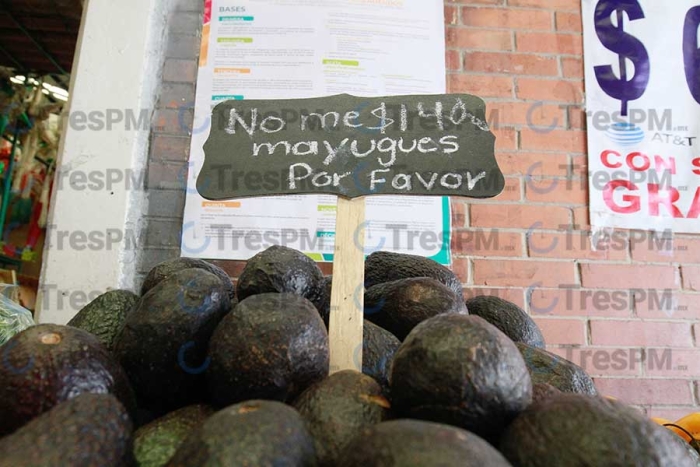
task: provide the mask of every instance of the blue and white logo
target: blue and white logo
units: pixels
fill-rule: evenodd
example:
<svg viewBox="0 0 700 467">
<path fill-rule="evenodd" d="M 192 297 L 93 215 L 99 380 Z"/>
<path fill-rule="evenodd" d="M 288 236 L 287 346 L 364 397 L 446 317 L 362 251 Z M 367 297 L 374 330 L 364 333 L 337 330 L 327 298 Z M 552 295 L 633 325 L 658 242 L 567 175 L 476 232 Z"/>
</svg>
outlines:
<svg viewBox="0 0 700 467">
<path fill-rule="evenodd" d="M 621 146 L 631 146 L 642 142 L 645 137 L 644 131 L 633 123 L 618 122 L 611 125 L 606 134 L 609 139 Z"/>
</svg>

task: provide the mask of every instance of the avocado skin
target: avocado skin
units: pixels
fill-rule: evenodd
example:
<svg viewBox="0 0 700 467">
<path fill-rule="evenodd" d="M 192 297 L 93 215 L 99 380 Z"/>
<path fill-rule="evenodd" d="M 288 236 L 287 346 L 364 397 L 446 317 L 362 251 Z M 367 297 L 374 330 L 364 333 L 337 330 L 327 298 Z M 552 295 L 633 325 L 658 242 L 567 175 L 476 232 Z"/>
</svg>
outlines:
<svg viewBox="0 0 700 467">
<path fill-rule="evenodd" d="M 413 467 L 457 466 L 464 467 L 511 467 L 502 455 L 488 443 L 473 433 L 451 426 L 415 420 L 397 420 L 382 423 L 362 429 L 358 435 L 347 447 L 341 456 L 341 460 L 337 465 L 341 467 L 396 467 L 400 466 Z"/>
<path fill-rule="evenodd" d="M 569 467 L 592 466 L 621 467 L 692 467 L 696 465 L 684 447 L 675 442 L 673 433 L 650 420 L 632 408 L 604 398 L 579 394 L 563 394 L 532 406 L 524 412 L 509 426 L 500 442 L 500 450 L 515 467 Z"/>
<path fill-rule="evenodd" d="M 542 349 L 536 348 L 520 342 L 516 344 L 524 359 L 530 373 L 533 383 L 547 383 L 554 387 L 560 391 L 568 393 L 576 393 L 592 395 L 597 395 L 597 391 L 594 383 L 590 376 L 579 366 L 559 356 Z"/>
<path fill-rule="evenodd" d="M 207 373 L 207 384 L 211 401 L 217 408 L 251 399 L 267 399 L 285 402 L 292 400 L 313 383 L 327 377 L 329 369 L 329 347 L 328 334 L 316 309 L 307 299 L 291 294 L 268 293 L 244 298 L 230 314 L 225 317 L 216 329 L 210 341 L 208 353 L 211 363 Z"/>
<path fill-rule="evenodd" d="M 323 320 L 327 329 L 329 327 L 329 323 L 331 308 L 331 296 L 333 275 L 329 275 L 324 277 L 323 282 L 323 287 L 320 300 L 317 306 L 318 311 Z"/>
<path fill-rule="evenodd" d="M 375 252 L 368 256 L 365 263 L 365 288 L 368 289 L 378 284 L 403 279 L 422 277 L 428 277 L 438 280 L 449 288 L 463 301 L 463 292 L 462 285 L 458 277 L 449 269 L 430 259 L 419 256 L 387 252 Z"/>
<path fill-rule="evenodd" d="M 368 376 L 352 370 L 346 370 L 334 374 L 310 387 L 294 401 L 293 406 L 304 418 L 307 428 L 314 439 L 315 447 L 320 466 L 335 466 L 339 461 L 342 450 L 357 434 L 360 429 L 385 421 L 390 417 L 389 403 L 382 395 L 382 390 L 378 383 Z"/>
<path fill-rule="evenodd" d="M 153 411 L 156 416 L 181 407 L 201 401 L 204 382 L 202 371 L 206 368 L 206 352 L 209 339 L 218 323 L 230 310 L 230 300 L 226 290 L 220 279 L 212 273 L 198 269 L 185 269 L 166 278 L 144 295 L 128 315 L 124 326 L 115 343 L 115 353 L 127 373 L 135 390 L 139 407 Z"/>
<path fill-rule="evenodd" d="M 532 404 L 535 404 L 550 398 L 563 394 L 563 392 L 551 385 L 547 383 L 533 383 L 533 393 Z"/>
<path fill-rule="evenodd" d="M 466 305 L 470 314 L 479 316 L 495 326 L 515 342 L 523 342 L 531 346 L 544 349 L 545 347 L 545 341 L 541 331 L 537 325 L 528 314 L 516 305 L 508 301 L 495 296 L 477 296 L 467 300 Z"/>
<path fill-rule="evenodd" d="M 159 283 L 172 275 L 187 269 L 197 269 L 206 271 L 219 277 L 227 292 L 231 300 L 235 300 L 235 289 L 232 281 L 228 274 L 222 269 L 212 264 L 200 259 L 186 258 L 178 258 L 176 259 L 163 262 L 152 268 L 144 280 L 141 290 L 141 295 L 144 295 Z"/>
<path fill-rule="evenodd" d="M 140 428 L 134 433 L 134 456 L 136 461 L 135 465 L 139 467 L 162 467 L 166 465 L 189 434 L 204 423 L 206 419 L 215 412 L 213 408 L 205 405 L 193 405 L 175 411 Z"/>
<path fill-rule="evenodd" d="M 89 332 L 97 337 L 104 347 L 111 351 L 115 340 L 123 325 L 127 315 L 138 300 L 138 295 L 126 290 L 113 290 L 102 294 L 84 307 L 66 324 Z"/>
<path fill-rule="evenodd" d="M 365 292 L 364 301 L 364 313 L 366 319 L 391 332 L 400 340 L 404 340 L 414 327 L 426 319 L 445 313 L 468 314 L 467 308 L 461 297 L 437 280 L 425 277 L 398 280 L 374 285 Z"/>
<path fill-rule="evenodd" d="M 11 338 L 0 350 L 0 436 L 10 433 L 57 405 L 83 393 L 112 393 L 120 400 L 132 415 L 136 410 L 133 392 L 126 374 L 113 355 L 102 346 L 96 337 L 85 331 L 72 327 L 49 324 L 41 324 L 29 328 Z M 48 336 L 59 336 L 60 341 L 54 344 L 41 342 Z"/>
<path fill-rule="evenodd" d="M 401 344 L 397 337 L 392 334 L 388 331 L 367 320 L 364 320 L 363 329 L 363 344 L 362 367 L 362 373 L 369 376 L 375 380 L 382 388 L 384 395 L 388 396 L 390 392 L 389 377 L 392 363 L 395 355 Z"/>
<path fill-rule="evenodd" d="M 62 403 L 36 418 L 12 434 L 0 440 L 0 467 L 125 467 L 131 463 L 131 440 L 132 428 L 130 419 L 123 405 L 114 396 L 107 394 L 82 394 L 72 399 Z"/>
<path fill-rule="evenodd" d="M 190 434 L 167 465 L 169 467 L 233 467 L 256 466 L 314 467 L 316 462 L 313 440 L 306 428 L 303 419 L 293 408 L 275 401 L 253 400 L 228 407 L 214 414 Z"/>
<path fill-rule="evenodd" d="M 395 355 L 391 376 L 391 395 L 394 412 L 404 417 L 444 423 L 469 430 L 490 441 L 496 438 L 508 424 L 531 403 L 532 391 L 531 379 L 526 366 L 515 344 L 499 330 L 479 317 L 454 314 L 444 314 L 427 320 L 417 326 L 408 336 Z"/>
<path fill-rule="evenodd" d="M 254 295 L 266 293 L 290 293 L 307 299 L 313 303 L 316 308 L 320 310 L 324 307 L 325 299 L 325 280 L 322 272 L 315 262 L 307 256 L 296 250 L 281 246 L 273 246 L 254 256 L 248 261 L 237 282 L 237 294 L 239 301 Z"/>
</svg>

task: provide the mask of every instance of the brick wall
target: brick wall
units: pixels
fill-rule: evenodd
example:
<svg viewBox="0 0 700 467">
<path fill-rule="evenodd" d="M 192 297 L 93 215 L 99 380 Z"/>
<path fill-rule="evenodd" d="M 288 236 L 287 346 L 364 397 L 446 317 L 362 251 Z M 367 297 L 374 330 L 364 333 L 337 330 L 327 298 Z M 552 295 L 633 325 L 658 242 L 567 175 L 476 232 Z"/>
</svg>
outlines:
<svg viewBox="0 0 700 467">
<path fill-rule="evenodd" d="M 445 2 L 447 54 L 449 91 L 473 93 L 486 98 L 497 141 L 497 159 L 507 178 L 506 191 L 495 200 L 477 201 L 454 200 L 453 268 L 465 284 L 466 295 L 494 294 L 519 304 L 536 319 L 553 351 L 583 366 L 594 376 L 602 393 L 630 402 L 651 415 L 675 419 L 699 408 L 700 344 L 700 238 L 677 235 L 671 243 L 648 238 L 641 232 L 615 232 L 615 237 L 595 251 L 591 247 L 588 222 L 584 116 L 580 0 L 463 0 Z M 193 101 L 201 12 L 200 1 L 181 0 L 182 6 L 170 22 L 169 45 L 159 108 L 155 116 L 148 180 L 150 206 L 147 218 L 146 252 L 139 271 L 146 273 L 155 263 L 178 256 L 189 138 L 177 121 L 192 122 L 192 111 L 177 108 Z M 235 278 L 244 265 L 238 262 L 217 262 Z M 331 273 L 330 265 L 323 265 L 324 272 Z"/>
</svg>

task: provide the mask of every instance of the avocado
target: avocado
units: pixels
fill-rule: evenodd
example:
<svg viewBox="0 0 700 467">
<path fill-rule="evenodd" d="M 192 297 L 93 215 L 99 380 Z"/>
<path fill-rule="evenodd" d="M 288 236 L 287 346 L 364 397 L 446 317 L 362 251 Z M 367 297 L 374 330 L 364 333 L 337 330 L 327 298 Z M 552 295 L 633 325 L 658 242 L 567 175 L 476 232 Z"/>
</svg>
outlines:
<svg viewBox="0 0 700 467">
<path fill-rule="evenodd" d="M 144 280 L 141 290 L 141 295 L 143 296 L 160 282 L 174 274 L 187 269 L 197 269 L 206 271 L 219 277 L 227 292 L 232 302 L 235 297 L 235 289 L 232 281 L 229 275 L 221 268 L 200 259 L 186 258 L 178 258 L 176 259 L 163 262 L 152 268 Z"/>
<path fill-rule="evenodd" d="M 341 460 L 337 465 L 341 467 L 394 467 L 450 467 L 454 466 L 467 467 L 511 467 L 501 454 L 484 440 L 472 433 L 455 427 L 434 423 L 412 420 L 394 420 L 363 428 L 358 435 L 346 448 L 341 455 Z"/>
<path fill-rule="evenodd" d="M 562 391 L 547 383 L 533 383 L 533 391 L 532 404 L 535 404 L 550 398 L 563 394 Z"/>
<path fill-rule="evenodd" d="M 407 418 L 413 418 L 449 424 L 469 430 L 491 441 L 523 410 L 531 403 L 532 384 L 526 365 L 515 344 L 503 333 L 480 317 L 455 314 L 444 314 L 429 319 L 418 325 L 408 336 L 395 355 L 391 375 L 391 387 L 392 407 L 396 413 Z"/>
<path fill-rule="evenodd" d="M 175 411 L 140 428 L 134 433 L 134 455 L 137 467 L 162 467 L 166 465 L 189 434 L 204 423 L 206 419 L 215 412 L 213 408 L 205 405 L 193 405 Z"/>
<path fill-rule="evenodd" d="M 559 356 L 542 349 L 536 348 L 523 343 L 518 342 L 516 344 L 524 359 L 530 373 L 533 383 L 547 383 L 563 392 L 587 394 L 596 396 L 597 392 L 594 383 L 590 376 L 579 366 Z"/>
<path fill-rule="evenodd" d="M 157 415 L 201 401 L 204 384 L 203 373 L 207 368 L 206 353 L 209 339 L 218 323 L 230 310 L 230 300 L 227 291 L 219 277 L 202 269 L 186 269 L 167 277 L 146 293 L 137 303 L 127 318 L 124 326 L 115 343 L 115 353 L 127 373 L 135 390 L 139 407 L 151 410 Z"/>
<path fill-rule="evenodd" d="M 364 319 L 363 335 L 362 373 L 371 377 L 381 386 L 384 394 L 389 395 L 389 375 L 394 356 L 401 343 L 392 333 Z"/>
<path fill-rule="evenodd" d="M 169 467 L 226 467 L 263 466 L 312 467 L 317 466 L 313 440 L 306 428 L 303 419 L 293 408 L 275 401 L 253 400 L 228 407 L 214 414 L 188 436 L 167 465 Z"/>
<path fill-rule="evenodd" d="M 60 403 L 73 398 L 82 393 L 112 393 L 121 401 L 130 413 L 135 413 L 134 396 L 126 374 L 113 355 L 102 346 L 96 337 L 85 331 L 72 327 L 49 324 L 41 324 L 29 328 L 13 337 L 0 348 L 0 436 L 10 433 Z"/>
<path fill-rule="evenodd" d="M 237 294 L 239 301 L 254 295 L 266 293 L 290 293 L 307 299 L 312 302 L 317 309 L 321 310 L 325 305 L 325 290 L 326 284 L 323 274 L 318 266 L 312 259 L 300 252 L 283 246 L 273 246 L 254 256 L 248 261 L 237 282 Z"/>
<path fill-rule="evenodd" d="M 211 362 L 207 375 L 207 383 L 211 402 L 219 408 L 249 399 L 270 399 L 284 402 L 292 400 L 313 383 L 326 377 L 329 370 L 329 349 L 328 334 L 316 309 L 307 299 L 291 294 L 266 293 L 250 296 L 242 300 L 230 314 L 225 317 L 216 329 L 210 341 L 208 354 Z"/>
<path fill-rule="evenodd" d="M 320 466 L 335 466 L 339 460 L 342 450 L 357 434 L 360 429 L 388 420 L 390 404 L 382 395 L 382 390 L 378 383 L 370 377 L 356 371 L 346 370 L 334 374 L 308 388 L 294 401 L 293 405 L 304 419 L 308 430 L 314 439 L 315 447 Z"/>
<path fill-rule="evenodd" d="M 113 395 L 83 393 L 70 400 L 61 403 L 36 418 L 12 434 L 0 439 L 0 467 L 126 467 L 131 462 L 131 442 L 132 428 L 130 419 L 123 405 Z"/>
<path fill-rule="evenodd" d="M 469 314 L 460 294 L 459 297 L 450 289 L 437 280 L 427 277 L 403 279 L 378 284 L 371 287 L 365 292 L 364 301 L 364 314 L 366 319 L 391 332 L 400 340 L 404 340 L 414 327 L 426 319 L 445 313 Z"/>
<path fill-rule="evenodd" d="M 672 432 L 650 420 L 634 409 L 605 398 L 580 394 L 563 394 L 533 405 L 525 411 L 507 428 L 500 442 L 500 450 L 513 465 L 519 467 L 569 467 L 592 466 L 630 467 L 695 467 L 695 463 L 684 447 L 677 443 Z"/>
<path fill-rule="evenodd" d="M 112 290 L 101 295 L 82 308 L 66 325 L 89 332 L 97 337 L 104 347 L 111 351 L 115 340 L 123 325 L 127 315 L 139 298 L 136 294 L 126 290 Z"/>
<path fill-rule="evenodd" d="M 403 279 L 421 277 L 428 277 L 438 280 L 449 288 L 463 301 L 463 291 L 461 282 L 457 276 L 447 268 L 430 259 L 419 256 L 389 252 L 374 252 L 367 257 L 365 263 L 365 288 L 367 289 L 378 284 Z"/>
<path fill-rule="evenodd" d="M 523 342 L 531 346 L 544 349 L 545 347 L 545 341 L 541 331 L 537 325 L 527 313 L 516 305 L 508 301 L 495 296 L 477 296 L 466 301 L 466 305 L 470 314 L 479 316 L 495 326 L 515 342 Z"/>
</svg>

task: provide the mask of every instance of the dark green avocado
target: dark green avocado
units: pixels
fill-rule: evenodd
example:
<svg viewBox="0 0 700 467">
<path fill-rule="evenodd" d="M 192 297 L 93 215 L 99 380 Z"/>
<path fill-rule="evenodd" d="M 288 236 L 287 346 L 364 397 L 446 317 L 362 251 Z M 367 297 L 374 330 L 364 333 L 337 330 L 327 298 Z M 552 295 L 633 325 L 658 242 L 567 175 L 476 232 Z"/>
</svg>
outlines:
<svg viewBox="0 0 700 467">
<path fill-rule="evenodd" d="M 319 311 L 324 308 L 326 286 L 324 276 L 317 264 L 307 256 L 296 250 L 281 246 L 273 246 L 251 258 L 246 265 L 237 282 L 237 294 L 239 301 L 254 295 L 266 293 L 289 293 L 309 299 Z"/>
<path fill-rule="evenodd" d="M 0 348 L 0 436 L 10 433 L 57 405 L 84 393 L 110 393 L 115 395 L 131 413 L 135 413 L 134 396 L 126 374 L 113 355 L 101 345 L 97 338 L 88 332 L 72 327 L 49 324 L 41 324 L 29 328 L 13 337 Z"/>
<path fill-rule="evenodd" d="M 208 365 L 206 354 L 209 340 L 216 326 L 229 311 L 231 302 L 222 281 L 216 275 L 200 269 L 185 269 L 166 278 L 151 289 L 141 298 L 127 318 L 124 326 L 115 343 L 115 353 L 127 373 L 135 390 L 139 407 L 153 411 L 156 416 L 184 406 L 200 402 L 204 395 L 204 374 Z"/>
<path fill-rule="evenodd" d="M 361 429 L 388 420 L 390 404 L 382 395 L 382 390 L 378 383 L 370 377 L 356 371 L 346 370 L 334 374 L 308 388 L 292 403 L 304 419 L 307 427 L 314 440 L 320 466 L 337 466 L 342 451 Z"/>
<path fill-rule="evenodd" d="M 518 342 L 516 344 L 524 359 L 530 373 L 533 383 L 546 383 L 554 387 L 563 392 L 587 394 L 596 396 L 597 392 L 594 383 L 590 376 L 579 366 L 565 359 L 545 350 L 533 347 L 523 343 Z"/>
<path fill-rule="evenodd" d="M 186 269 L 197 269 L 209 272 L 219 277 L 227 292 L 232 301 L 235 297 L 235 289 L 231 279 L 227 273 L 222 269 L 212 264 L 200 259 L 186 258 L 177 258 L 177 259 L 166 261 L 154 267 L 148 274 L 144 280 L 141 290 L 141 295 L 143 296 L 160 282 L 174 274 Z"/>
<path fill-rule="evenodd" d="M 455 314 L 444 314 L 429 319 L 418 325 L 405 340 L 394 357 L 391 376 L 391 389 L 392 409 L 400 416 L 448 424 L 469 430 L 491 441 L 496 438 L 509 423 L 532 402 L 532 384 L 526 365 L 515 344 L 499 330 L 479 317 Z"/>
<path fill-rule="evenodd" d="M 467 309 L 461 297 L 456 295 L 453 291 L 435 279 L 423 277 L 404 279 L 378 284 L 371 287 L 365 292 L 364 301 L 364 314 L 366 319 L 389 331 L 396 336 L 399 340 L 403 340 L 415 326 L 427 319 L 445 313 L 468 314 Z"/>
<path fill-rule="evenodd" d="M 202 425 L 209 416 L 213 415 L 214 411 L 211 407 L 203 405 L 194 405 L 177 410 L 138 429 L 134 435 L 134 455 L 137 467 L 162 467 L 166 465 L 189 434 Z"/>
<path fill-rule="evenodd" d="M 532 404 L 535 404 L 550 398 L 555 397 L 563 393 L 561 391 L 547 383 L 533 383 L 533 393 Z"/>
<path fill-rule="evenodd" d="M 59 404 L 47 412 L 39 416 L 12 434 L 0 439 L 0 467 L 126 467 L 131 465 L 131 441 L 132 429 L 131 422 L 123 405 L 114 396 L 107 394 L 82 394 L 70 400 Z"/>
<path fill-rule="evenodd" d="M 563 394 L 533 405 L 519 416 L 507 429 L 500 442 L 500 450 L 513 465 L 519 467 L 566 467 L 597 466 L 620 467 L 696 467 L 696 463 L 685 448 L 675 440 L 672 432 L 648 419 L 635 409 L 601 397 L 578 394 Z"/>
<path fill-rule="evenodd" d="M 419 256 L 387 252 L 375 252 L 368 256 L 365 263 L 365 285 L 366 289 L 378 284 L 403 279 L 421 277 L 428 277 L 438 280 L 449 288 L 459 297 L 463 300 L 463 291 L 461 282 L 457 276 L 447 268 L 430 259 Z"/>
<path fill-rule="evenodd" d="M 302 417 L 290 406 L 274 401 L 253 400 L 228 407 L 214 414 L 190 434 L 167 465 L 169 467 L 256 467 L 260 466 L 309 467 L 317 466 L 313 440 L 306 428 Z"/>
<path fill-rule="evenodd" d="M 95 335 L 102 344 L 110 351 L 113 349 L 113 344 L 125 321 L 127 315 L 138 300 L 139 296 L 127 290 L 112 290 L 101 295 L 80 310 L 73 319 L 70 320 L 67 325 L 81 329 Z"/>
<path fill-rule="evenodd" d="M 402 343 L 392 333 L 364 319 L 363 334 L 362 373 L 371 377 L 381 386 L 385 395 L 389 395 L 389 379 L 391 367 L 395 354 Z"/>
<path fill-rule="evenodd" d="M 495 296 L 477 296 L 466 301 L 466 305 L 470 314 L 479 316 L 495 326 L 515 342 L 523 342 L 534 347 L 541 348 L 545 348 L 545 342 L 541 331 L 537 325 L 527 313 L 516 305 L 508 301 Z"/>
<path fill-rule="evenodd" d="M 230 314 L 225 317 L 216 329 L 210 341 L 208 353 L 211 363 L 206 375 L 210 399 L 215 406 L 220 407 L 251 399 L 270 399 L 284 402 L 292 400 L 313 383 L 327 377 L 329 369 L 329 347 L 328 334 L 316 309 L 310 301 L 293 294 L 267 293 L 248 297 L 242 300 Z"/>
<path fill-rule="evenodd" d="M 452 426 L 413 420 L 395 420 L 361 429 L 357 436 L 346 448 L 341 455 L 341 460 L 337 465 L 341 467 L 453 467 L 511 467 L 502 455 L 487 442 L 473 433 Z"/>
</svg>

